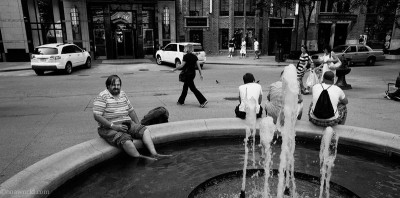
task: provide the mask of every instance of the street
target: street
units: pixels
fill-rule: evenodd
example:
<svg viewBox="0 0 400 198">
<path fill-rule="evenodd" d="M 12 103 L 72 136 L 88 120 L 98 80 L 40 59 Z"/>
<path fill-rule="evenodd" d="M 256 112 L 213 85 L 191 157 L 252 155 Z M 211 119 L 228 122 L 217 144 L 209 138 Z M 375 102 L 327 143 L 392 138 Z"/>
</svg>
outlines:
<svg viewBox="0 0 400 198">
<path fill-rule="evenodd" d="M 182 89 L 182 83 L 178 81 L 178 72 L 170 72 L 171 66 L 152 63 L 124 64 L 94 64 L 91 69 L 75 69 L 71 75 L 67 75 L 57 72 L 51 72 L 39 77 L 31 70 L 0 72 L 0 184 L 13 175 L 36 162 L 52 154 L 74 145 L 97 137 L 97 123 L 93 120 L 92 109 L 93 98 L 100 92 L 105 89 L 105 79 L 112 74 L 118 74 L 122 80 L 122 88 L 128 95 L 140 120 L 151 109 L 160 106 L 166 107 L 170 114 L 170 122 L 195 119 L 234 117 L 234 109 L 237 104 L 238 86 L 243 84 L 242 76 L 248 72 L 253 73 L 256 79 L 262 86 L 265 95 L 269 84 L 278 80 L 283 67 L 279 66 L 210 64 L 204 65 L 203 74 L 204 78 L 202 82 L 197 74 L 195 82 L 196 86 L 205 96 L 209 102 L 206 108 L 200 108 L 198 103 L 192 92 L 189 93 L 184 106 L 177 106 L 176 102 Z M 352 67 L 352 71 L 346 77 L 347 82 L 352 85 L 353 89 L 344 91 L 349 100 L 347 121 L 346 125 L 368 128 L 399 134 L 400 122 L 400 106 L 398 102 L 388 100 L 383 98 L 388 82 L 394 82 L 399 73 L 398 61 L 383 61 L 371 67 L 360 65 Z M 304 106 L 302 120 L 307 121 L 308 117 L 307 112 L 312 95 L 305 95 L 304 100 Z"/>
</svg>

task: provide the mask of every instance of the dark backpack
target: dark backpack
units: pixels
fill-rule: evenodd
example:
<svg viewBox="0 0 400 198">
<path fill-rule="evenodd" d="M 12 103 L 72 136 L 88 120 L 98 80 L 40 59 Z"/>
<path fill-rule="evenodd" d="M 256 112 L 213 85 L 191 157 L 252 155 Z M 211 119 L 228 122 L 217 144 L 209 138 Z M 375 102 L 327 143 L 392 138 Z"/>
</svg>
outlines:
<svg viewBox="0 0 400 198">
<path fill-rule="evenodd" d="M 148 125 L 159 124 L 168 122 L 169 114 L 168 110 L 164 107 L 162 107 L 160 106 L 149 111 L 144 117 L 141 121 L 141 124 L 146 126 Z"/>
<path fill-rule="evenodd" d="M 327 88 L 328 89 L 323 89 L 318 99 L 313 112 L 314 116 L 320 119 L 327 119 L 333 117 L 335 114 L 330 98 L 328 91 L 327 91 L 332 85 Z M 322 89 L 323 87 L 321 83 Z"/>
</svg>

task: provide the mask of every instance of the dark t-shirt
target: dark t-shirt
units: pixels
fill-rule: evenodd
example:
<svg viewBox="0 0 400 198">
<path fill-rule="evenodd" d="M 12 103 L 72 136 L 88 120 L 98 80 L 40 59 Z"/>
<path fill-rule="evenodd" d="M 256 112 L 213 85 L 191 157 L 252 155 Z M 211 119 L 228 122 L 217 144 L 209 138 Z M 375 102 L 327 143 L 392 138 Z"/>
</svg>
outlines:
<svg viewBox="0 0 400 198">
<path fill-rule="evenodd" d="M 190 76 L 194 79 L 196 72 L 195 74 L 196 67 L 196 63 L 198 60 L 197 56 L 191 53 L 189 53 L 183 56 L 183 61 L 187 63 L 185 65 L 183 69 L 181 70 L 185 71 L 186 75 Z"/>
<path fill-rule="evenodd" d="M 232 49 L 235 45 L 233 40 L 230 40 L 228 44 L 228 47 L 232 47 Z"/>
</svg>

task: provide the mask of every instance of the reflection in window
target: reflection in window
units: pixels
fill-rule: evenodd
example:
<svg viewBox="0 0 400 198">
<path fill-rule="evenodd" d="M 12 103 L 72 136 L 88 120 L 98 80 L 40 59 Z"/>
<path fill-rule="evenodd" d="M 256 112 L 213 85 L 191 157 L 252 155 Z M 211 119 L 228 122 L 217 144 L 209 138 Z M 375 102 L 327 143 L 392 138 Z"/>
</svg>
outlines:
<svg viewBox="0 0 400 198">
<path fill-rule="evenodd" d="M 33 45 L 37 46 L 49 43 L 62 43 L 64 39 L 63 34 L 60 15 L 59 5 L 57 0 L 28 0 L 28 7 L 33 8 L 29 10 L 29 16 L 32 33 Z"/>
<path fill-rule="evenodd" d="M 163 38 L 166 39 L 170 39 L 170 17 L 169 8 L 167 7 L 166 6 L 163 10 L 162 28 Z"/>
<path fill-rule="evenodd" d="M 204 0 L 189 0 L 189 15 L 192 16 L 203 16 L 203 6 L 202 1 Z"/>
</svg>

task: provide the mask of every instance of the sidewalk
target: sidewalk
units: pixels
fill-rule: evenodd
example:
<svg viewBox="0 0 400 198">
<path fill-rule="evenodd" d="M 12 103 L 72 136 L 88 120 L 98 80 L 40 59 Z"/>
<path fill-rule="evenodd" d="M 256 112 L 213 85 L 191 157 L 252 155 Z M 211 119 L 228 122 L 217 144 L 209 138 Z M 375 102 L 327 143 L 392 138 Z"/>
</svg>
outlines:
<svg viewBox="0 0 400 198">
<path fill-rule="evenodd" d="M 237 65 L 247 65 L 268 66 L 285 66 L 288 64 L 293 62 L 292 60 L 288 60 L 285 62 L 275 62 L 275 56 L 262 56 L 258 59 L 254 59 L 252 54 L 245 58 L 240 58 L 239 56 L 235 56 L 229 59 L 226 55 L 213 55 L 207 56 L 206 64 L 214 64 Z M 100 66 L 103 64 L 135 64 L 152 63 L 156 64 L 156 60 L 153 58 L 145 58 L 141 59 L 123 59 L 95 60 L 91 63 L 95 66 Z M 0 72 L 8 72 L 26 70 L 31 70 L 30 62 L 0 62 Z"/>
</svg>

